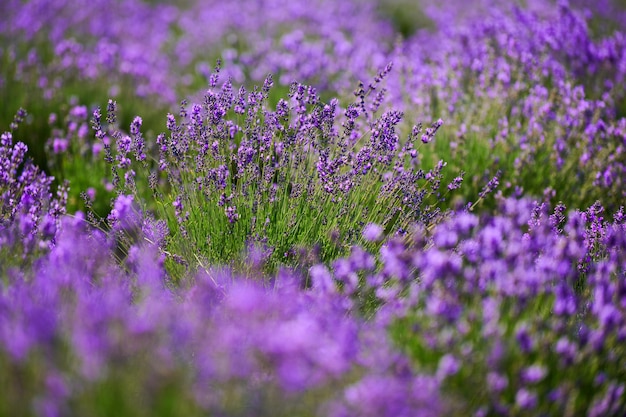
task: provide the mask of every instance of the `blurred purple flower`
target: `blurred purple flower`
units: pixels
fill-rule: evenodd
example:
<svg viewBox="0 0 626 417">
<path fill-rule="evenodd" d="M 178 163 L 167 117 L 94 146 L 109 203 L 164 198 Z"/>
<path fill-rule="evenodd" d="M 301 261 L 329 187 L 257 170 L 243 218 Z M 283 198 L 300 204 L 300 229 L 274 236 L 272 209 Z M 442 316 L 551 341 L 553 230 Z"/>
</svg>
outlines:
<svg viewBox="0 0 626 417">
<path fill-rule="evenodd" d="M 377 224 L 371 223 L 366 225 L 363 231 L 363 235 L 364 239 L 370 242 L 374 242 L 378 241 L 382 238 L 383 232 L 383 228 Z"/>
</svg>

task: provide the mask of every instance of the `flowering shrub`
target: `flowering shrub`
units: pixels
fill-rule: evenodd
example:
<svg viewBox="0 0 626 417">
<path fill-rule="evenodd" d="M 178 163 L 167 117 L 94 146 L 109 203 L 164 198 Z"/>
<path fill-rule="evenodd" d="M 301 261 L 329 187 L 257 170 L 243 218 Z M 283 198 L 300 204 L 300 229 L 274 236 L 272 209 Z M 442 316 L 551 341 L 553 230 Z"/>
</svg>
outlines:
<svg viewBox="0 0 626 417">
<path fill-rule="evenodd" d="M 357 91 L 357 100 L 342 110 L 337 101 L 321 102 L 314 87 L 293 83 L 289 95 L 270 108 L 267 101 L 274 80 L 269 76 L 261 89 L 234 89 L 229 80 L 218 89 L 218 71 L 212 78 L 212 87 L 206 93 L 202 104 L 182 105 L 179 121 L 171 113 L 167 117 L 167 132 L 156 137 L 158 163 L 150 166 L 145 153 L 156 145 L 146 143 L 141 133 L 141 118 L 134 119 L 128 135 L 103 124 L 100 109 L 94 113 L 93 125 L 98 138 L 102 138 L 107 160 L 112 163 L 113 183 L 121 192 L 144 196 L 147 183 L 154 197 L 140 200 L 160 218 L 166 219 L 172 233 L 164 251 L 192 266 L 209 262 L 227 263 L 240 257 L 248 246 L 264 247 L 269 267 L 298 261 L 298 248 L 315 247 L 316 254 L 307 262 L 330 261 L 359 239 L 362 228 L 368 222 L 379 223 L 388 233 L 406 229 L 411 223 L 419 222 L 427 226 L 434 221 L 447 194 L 460 185 L 461 177 L 449 187 L 440 187 L 445 162 L 441 161 L 429 171 L 423 170 L 416 157 L 421 146 L 431 141 L 443 123 L 440 119 L 422 132 L 422 125 L 414 126 L 407 138 L 401 138 L 397 126 L 402 119 L 402 113 L 393 111 L 379 113 L 370 96 L 391 67 L 386 67 L 370 87 Z M 110 101 L 107 117 L 110 123 L 115 120 L 115 103 Z"/>
</svg>

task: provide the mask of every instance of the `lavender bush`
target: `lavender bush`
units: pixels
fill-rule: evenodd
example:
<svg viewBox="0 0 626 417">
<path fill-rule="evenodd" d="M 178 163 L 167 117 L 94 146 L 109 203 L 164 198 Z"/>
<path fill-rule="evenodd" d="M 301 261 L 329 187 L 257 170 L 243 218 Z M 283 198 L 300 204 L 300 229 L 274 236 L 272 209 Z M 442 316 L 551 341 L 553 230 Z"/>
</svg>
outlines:
<svg viewBox="0 0 626 417">
<path fill-rule="evenodd" d="M 421 124 L 413 127 L 407 138 L 400 138 L 397 127 L 403 114 L 395 111 L 379 112 L 377 98 L 372 95 L 391 67 L 386 67 L 371 86 L 357 90 L 355 102 L 341 110 L 336 99 L 324 104 L 313 87 L 294 83 L 287 97 L 278 101 L 275 108 L 269 108 L 268 99 L 273 83 L 271 75 L 261 88 L 248 91 L 243 87 L 236 90 L 228 80 L 218 89 L 219 72 L 215 72 L 202 104 L 182 105 L 179 120 L 170 113 L 167 117 L 167 133 L 159 134 L 151 147 L 141 134 L 141 118 L 137 117 L 130 127 L 130 135 L 110 129 L 115 117 L 115 103 L 110 101 L 105 126 L 99 109 L 94 114 L 93 124 L 97 137 L 102 139 L 107 159 L 112 163 L 113 183 L 123 194 L 134 194 L 137 202 L 167 221 L 171 233 L 163 252 L 191 267 L 208 263 L 229 263 L 240 258 L 246 248 L 258 252 L 271 270 L 279 264 L 302 263 L 300 251 L 310 248 L 308 263 L 331 260 L 359 239 L 362 228 L 369 222 L 381 224 L 388 233 L 407 229 L 410 224 L 418 222 L 427 226 L 434 222 L 440 212 L 439 203 L 460 184 L 461 178 L 449 186 L 440 183 L 445 163 L 441 161 L 429 170 L 422 169 L 415 157 L 419 148 L 432 140 L 443 122 L 439 120 L 423 131 Z M 158 146 L 158 164 L 146 163 L 146 151 Z M 153 199 L 140 198 L 146 194 L 146 184 L 152 191 Z"/>
<path fill-rule="evenodd" d="M 449 163 L 447 182 L 465 171 L 464 199 L 473 201 L 483 186 L 499 169 L 504 192 L 514 196 L 524 193 L 540 196 L 547 187 L 555 192 L 554 204 L 560 200 L 570 205 L 587 206 L 600 198 L 609 210 L 618 209 L 622 197 L 622 178 L 624 170 L 622 104 L 623 69 L 622 36 L 619 32 L 603 33 L 599 39 L 589 27 L 593 17 L 563 3 L 556 8 L 540 2 L 525 9 L 510 4 L 487 8 L 478 4 L 475 9 L 486 11 L 479 20 L 473 13 L 450 16 L 424 6 L 429 17 L 440 24 L 434 32 L 420 32 L 391 48 L 382 44 L 376 62 L 363 67 L 380 68 L 384 59 L 392 60 L 395 67 L 387 77 L 384 93 L 379 90 L 382 110 L 402 109 L 410 120 L 446 120 L 448 128 L 441 139 L 418 155 L 425 167 L 443 160 Z M 287 86 L 292 81 L 312 80 L 320 97 L 328 96 L 329 91 L 344 92 L 355 85 L 357 79 L 367 79 L 367 72 L 347 68 L 333 69 L 325 64 L 326 71 L 346 75 L 341 83 L 333 84 L 278 65 L 264 67 L 255 59 L 243 60 L 255 69 L 254 80 L 262 80 L 268 70 L 279 75 L 281 87 L 269 98 L 272 105 L 287 94 Z M 240 70 L 241 62 L 227 57 L 222 78 L 247 79 Z M 163 122 L 156 124 L 153 112 L 141 112 L 145 130 L 159 131 Z M 318 63 L 318 58 L 298 54 L 294 56 L 283 54 L 277 62 L 290 62 L 297 59 Z M 299 9 L 295 9 L 273 17 L 277 28 Z M 203 81 L 211 77 L 206 58 L 201 71 Z M 258 29 L 261 22 L 252 18 L 240 21 Z M 397 127 L 405 136 L 411 128 L 411 124 L 404 122 Z M 128 127 L 134 116 L 126 113 L 119 119 Z M 259 46 L 258 57 L 269 57 L 271 53 Z M 182 40 L 188 54 L 197 49 Z M 444 24 L 444 17 L 459 22 L 452 26 Z M 223 31 L 236 24 L 224 19 Z M 207 35 L 196 34 L 194 42 L 201 42 Z M 346 106 L 351 102 L 339 96 L 340 104 Z M 196 59 L 178 57 L 176 62 Z M 318 25 L 302 26 L 312 31 Z M 203 99 L 200 93 L 194 100 L 200 103 Z M 570 32 L 575 33 L 571 40 L 565 40 Z M 123 106 L 129 98 L 117 101 Z"/>
</svg>

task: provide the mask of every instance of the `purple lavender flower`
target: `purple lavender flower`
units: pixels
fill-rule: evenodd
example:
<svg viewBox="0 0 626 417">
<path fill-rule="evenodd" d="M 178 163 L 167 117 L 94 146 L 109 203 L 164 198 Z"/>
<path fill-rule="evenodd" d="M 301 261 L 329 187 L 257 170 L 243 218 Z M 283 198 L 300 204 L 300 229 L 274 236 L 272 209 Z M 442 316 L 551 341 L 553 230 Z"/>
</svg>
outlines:
<svg viewBox="0 0 626 417">
<path fill-rule="evenodd" d="M 537 398 L 535 394 L 528 390 L 524 388 L 517 391 L 515 399 L 516 403 L 521 409 L 526 410 L 531 410 L 536 407 L 537 402 Z"/>
<path fill-rule="evenodd" d="M 134 197 L 129 195 L 130 196 L 119 195 L 115 201 L 111 212 L 108 217 L 109 221 L 118 226 L 123 230 L 130 230 L 139 227 L 141 216 L 134 204 Z"/>
<path fill-rule="evenodd" d="M 228 219 L 229 223 L 234 224 L 240 217 L 239 213 L 237 213 L 237 207 L 235 206 L 227 206 L 225 209 L 225 213 Z"/>
<path fill-rule="evenodd" d="M 380 226 L 376 224 L 370 223 L 363 229 L 363 235 L 364 239 L 368 241 L 373 242 L 379 241 L 382 237 L 383 233 L 383 228 Z"/>
<path fill-rule="evenodd" d="M 463 180 L 463 175 L 455 177 L 448 185 L 447 188 L 451 191 L 460 188 L 461 184 Z"/>
<path fill-rule="evenodd" d="M 522 379 L 525 383 L 529 384 L 533 384 L 541 381 L 545 377 L 547 372 L 545 368 L 539 365 L 533 365 L 522 371 Z"/>
<path fill-rule="evenodd" d="M 437 372 L 438 379 L 442 380 L 457 373 L 460 370 L 461 366 L 458 360 L 451 355 L 447 354 L 442 357 L 439 361 Z"/>
<path fill-rule="evenodd" d="M 479 197 L 482 198 L 486 197 L 487 195 L 491 193 L 498 187 L 499 183 L 499 179 L 501 175 L 501 172 L 498 172 L 484 187 L 479 194 Z"/>
</svg>

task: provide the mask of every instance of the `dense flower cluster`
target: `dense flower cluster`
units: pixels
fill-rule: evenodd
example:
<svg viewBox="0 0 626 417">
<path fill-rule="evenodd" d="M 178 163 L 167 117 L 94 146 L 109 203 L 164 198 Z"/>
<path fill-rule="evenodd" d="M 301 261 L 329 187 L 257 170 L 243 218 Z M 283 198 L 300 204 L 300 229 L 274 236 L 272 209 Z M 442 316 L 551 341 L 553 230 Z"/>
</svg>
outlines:
<svg viewBox="0 0 626 417">
<path fill-rule="evenodd" d="M 141 197 L 141 187 L 150 188 L 151 196 L 143 196 L 143 203 L 167 219 L 173 234 L 164 252 L 183 256 L 189 265 L 202 261 L 229 263 L 249 245 L 264 245 L 269 253 L 270 266 L 291 262 L 297 245 L 316 246 L 321 260 L 328 261 L 357 241 L 364 225 L 369 222 L 378 223 L 388 231 L 406 230 L 411 223 L 419 222 L 427 226 L 441 213 L 438 206 L 458 184 L 440 190 L 445 164 L 443 160 L 426 172 L 419 162 L 418 151 L 422 145 L 433 140 L 443 121 L 439 119 L 422 133 L 421 124 L 413 127 L 407 138 L 400 138 L 399 125 L 404 114 L 396 111 L 379 112 L 371 107 L 371 92 L 376 90 L 391 67 L 387 65 L 368 88 L 362 87 L 356 94 L 356 101 L 342 109 L 336 99 L 323 104 L 314 87 L 293 83 L 287 97 L 279 99 L 274 108 L 269 107 L 268 98 L 272 91 L 273 79 L 270 75 L 260 89 L 234 88 L 229 79 L 218 88 L 220 67 L 211 77 L 213 86 L 205 93 L 202 104 L 182 102 L 179 118 L 168 113 L 166 124 L 168 132 L 157 135 L 154 166 L 147 165 L 140 118 L 135 118 L 130 127 L 130 136 L 110 124 L 103 124 L 101 110 L 96 108 L 92 121 L 99 149 L 104 148 L 113 171 L 112 184 L 127 193 Z M 115 121 L 115 103 L 110 101 L 107 116 L 110 122 Z"/>
<path fill-rule="evenodd" d="M 595 33 L 591 28 L 593 13 L 571 7 L 567 3 L 531 2 L 525 9 L 515 5 L 493 7 L 492 2 L 477 1 L 467 8 L 427 8 L 430 16 L 441 28 L 435 32 L 419 32 L 407 40 L 391 59 L 398 70 L 390 76 L 390 101 L 421 116 L 441 117 L 458 133 L 448 136 L 451 148 L 441 151 L 449 163 L 462 164 L 471 153 L 484 152 L 493 154 L 484 164 L 496 165 L 505 172 L 506 181 L 514 185 L 523 182 L 531 193 L 540 194 L 548 185 L 556 189 L 557 198 L 579 204 L 590 204 L 597 199 L 612 195 L 616 198 L 605 202 L 615 210 L 624 197 L 623 181 L 626 164 L 624 157 L 624 78 L 626 74 L 626 58 L 623 32 Z M 484 181 L 482 170 L 475 169 L 470 180 Z M 542 165 L 556 166 L 557 172 L 546 173 L 539 170 Z"/>
<path fill-rule="evenodd" d="M 175 49 L 179 60 L 190 61 L 204 59 L 204 71 L 210 70 L 206 59 L 207 42 L 220 48 L 227 75 L 232 77 L 238 83 L 243 83 L 247 78 L 261 83 L 268 73 L 277 74 L 282 85 L 288 85 L 294 81 L 312 83 L 325 91 L 350 91 L 358 80 L 368 79 L 372 71 L 386 65 L 388 52 L 393 48 L 393 32 L 390 24 L 377 18 L 374 2 L 317 0 L 315 2 L 276 0 L 261 2 L 250 0 L 229 3 L 213 0 L 202 0 L 181 14 L 180 25 L 185 31 Z M 210 26 L 200 23 L 207 21 L 216 22 Z"/>
<path fill-rule="evenodd" d="M 410 296 L 389 304 L 389 314 L 403 317 L 395 334 L 419 363 L 437 364 L 436 373 L 452 393 L 465 413 L 528 415 L 618 415 L 624 411 L 624 357 L 623 342 L 626 335 L 626 306 L 624 272 L 626 268 L 626 224 L 623 208 L 610 221 L 605 218 L 602 208 L 596 205 L 583 212 L 573 211 L 565 215 L 561 206 L 550 215 L 545 205 L 522 200 L 503 200 L 497 216 L 478 216 L 461 212 L 436 228 L 424 249 L 413 250 L 412 245 L 422 246 L 425 237 L 418 232 L 410 244 L 388 243 L 394 250 L 386 263 L 400 263 L 412 270 L 411 277 L 390 275 L 395 280 L 385 291 L 406 291 Z M 470 380 L 481 389 L 469 391 L 465 385 Z"/>
<path fill-rule="evenodd" d="M 0 251 L 4 252 L 8 247 L 12 260 L 0 268 L 2 272 L 14 261 L 19 264 L 28 260 L 29 255 L 41 249 L 48 248 L 54 244 L 56 232 L 60 218 L 65 212 L 67 193 L 66 188 L 60 187 L 55 198 L 50 191 L 53 178 L 46 175 L 30 161 L 26 159 L 27 147 L 23 142 L 13 143 L 13 132 L 27 115 L 21 108 L 16 115 L 10 131 L 5 131 L 0 136 Z"/>
<path fill-rule="evenodd" d="M 491 218 L 459 211 L 429 233 L 418 227 L 405 237 L 394 237 L 381 247 L 379 259 L 356 246 L 348 257 L 336 260 L 330 269 L 321 265 L 311 267 L 309 290 L 302 291 L 302 277 L 283 271 L 265 282 L 239 278 L 227 270 L 211 268 L 200 273 L 189 288 L 170 287 L 156 245 L 139 243 L 130 247 L 121 266 L 107 255 L 114 244 L 104 233 L 88 233 L 84 219 L 65 219 L 52 251 L 41 258 L 33 272 L 12 272 L 2 292 L 2 360 L 16 373 L 33 361 L 45 361 L 31 383 L 33 405 L 61 414 L 76 402 L 87 401 L 111 378 L 139 382 L 141 398 L 158 398 L 171 380 L 187 383 L 177 388 L 189 393 L 198 409 L 237 414 L 273 410 L 279 397 L 290 399 L 280 407 L 290 413 L 312 400 L 328 415 L 437 415 L 441 413 L 548 413 L 556 415 L 569 410 L 588 415 L 619 415 L 624 405 L 623 340 L 626 335 L 626 308 L 624 278 L 626 267 L 626 217 L 621 210 L 610 223 L 599 206 L 565 215 L 561 206 L 550 215 L 545 205 L 522 200 L 502 200 L 500 214 Z M 119 231 L 140 227 L 142 236 L 158 233 L 153 223 L 138 224 L 140 217 L 130 198 L 120 196 L 112 213 Z M 379 310 L 372 320 L 360 319 L 359 306 L 369 291 L 378 300 Z M 385 340 L 390 322 L 392 334 L 416 364 L 415 368 Z M 370 224 L 364 232 L 373 238 L 380 233 Z M 449 390 L 449 401 L 439 399 L 440 388 Z M 478 387 L 478 392 L 466 386 L 467 377 Z M 146 383 L 157 375 L 160 383 Z"/>
<path fill-rule="evenodd" d="M 386 328 L 351 315 L 352 303 L 335 290 L 328 271 L 313 272 L 312 290 L 301 291 L 301 278 L 284 270 L 269 283 L 243 279 L 226 270 L 210 269 L 199 274 L 190 288 L 170 288 L 155 245 L 143 244 L 132 246 L 121 268 L 108 254 L 113 243 L 103 233 L 89 232 L 84 219 L 65 218 L 53 249 L 41 259 L 31 272 L 13 272 L 0 293 L 0 363 L 13 377 L 37 360 L 41 370 L 23 385 L 13 386 L 3 392 L 4 407 L 23 407 L 22 400 L 30 401 L 39 415 L 66 415 L 72 405 L 93 400 L 104 384 L 128 382 L 115 400 L 121 405 L 139 395 L 141 406 L 153 407 L 170 388 L 189 396 L 191 411 L 238 415 L 278 412 L 314 413 L 316 408 L 329 410 L 330 415 L 406 415 L 435 416 L 439 407 L 437 382 L 433 376 L 412 374 L 408 361 L 386 341 Z M 129 199 L 122 196 L 117 199 L 112 215 L 126 231 L 139 219 Z M 379 391 L 373 398 L 369 393 L 372 389 Z"/>
<path fill-rule="evenodd" d="M 171 101 L 176 99 L 175 91 L 169 79 L 170 61 L 165 53 L 165 48 L 170 38 L 169 32 L 178 13 L 175 7 L 151 6 L 141 1 L 111 1 L 105 0 L 87 5 L 81 0 L 64 1 L 46 0 L 27 2 L 7 0 L 0 7 L 0 12 L 4 17 L 0 23 L 0 38 L 3 42 L 0 52 L 4 61 L 15 65 L 12 71 L 3 72 L 0 85 L 7 86 L 14 82 L 31 83 L 41 89 L 44 97 L 49 99 L 63 92 L 62 87 L 73 79 L 96 80 L 108 77 L 109 94 L 115 95 L 131 81 L 136 93 L 143 96 L 154 96 Z"/>
</svg>

